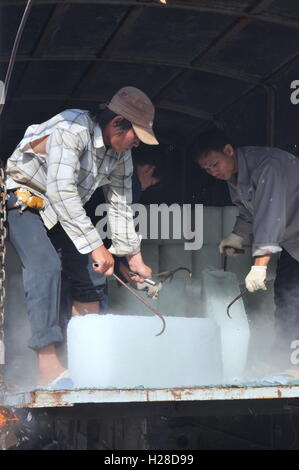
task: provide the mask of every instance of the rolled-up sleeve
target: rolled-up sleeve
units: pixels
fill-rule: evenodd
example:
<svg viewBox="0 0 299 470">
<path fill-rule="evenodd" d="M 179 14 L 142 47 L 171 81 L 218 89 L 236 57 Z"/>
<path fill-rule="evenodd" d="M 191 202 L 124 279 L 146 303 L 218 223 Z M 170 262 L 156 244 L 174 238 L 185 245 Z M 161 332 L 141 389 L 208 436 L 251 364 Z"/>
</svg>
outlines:
<svg viewBox="0 0 299 470">
<path fill-rule="evenodd" d="M 86 145 L 84 132 L 76 134 L 64 129 L 58 127 L 50 134 L 47 144 L 47 153 L 48 165 L 46 195 L 63 228 L 80 253 L 85 254 L 90 252 L 103 244 L 100 235 L 93 225 L 90 219 L 86 214 L 77 188 L 78 176 L 80 169 L 80 158 Z"/>
<path fill-rule="evenodd" d="M 103 187 L 106 199 L 108 203 L 108 220 L 111 232 L 112 244 L 108 251 L 117 256 L 131 255 L 140 252 L 140 238 L 136 232 L 134 227 L 133 212 L 131 204 L 132 202 L 132 180 L 133 168 L 131 152 L 126 152 L 119 160 L 119 162 L 109 176 L 109 184 Z"/>
<path fill-rule="evenodd" d="M 253 238 L 252 249 L 253 256 L 261 256 L 278 252 L 282 250 L 281 246 L 286 229 L 286 197 L 287 185 L 286 174 L 279 160 L 273 159 L 265 163 L 259 171 L 254 198 Z"/>
</svg>

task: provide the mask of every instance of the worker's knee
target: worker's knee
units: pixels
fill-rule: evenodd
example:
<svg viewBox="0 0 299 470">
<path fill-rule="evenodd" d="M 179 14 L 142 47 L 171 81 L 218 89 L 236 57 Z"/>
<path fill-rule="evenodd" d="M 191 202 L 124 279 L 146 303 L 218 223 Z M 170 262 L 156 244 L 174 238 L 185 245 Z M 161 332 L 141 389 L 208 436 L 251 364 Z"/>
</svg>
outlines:
<svg viewBox="0 0 299 470">
<path fill-rule="evenodd" d="M 100 307 L 100 303 L 99 301 L 89 302 L 82 302 L 74 301 L 72 307 L 72 316 L 84 315 L 89 314 L 95 314 L 99 313 L 101 309 Z"/>
</svg>

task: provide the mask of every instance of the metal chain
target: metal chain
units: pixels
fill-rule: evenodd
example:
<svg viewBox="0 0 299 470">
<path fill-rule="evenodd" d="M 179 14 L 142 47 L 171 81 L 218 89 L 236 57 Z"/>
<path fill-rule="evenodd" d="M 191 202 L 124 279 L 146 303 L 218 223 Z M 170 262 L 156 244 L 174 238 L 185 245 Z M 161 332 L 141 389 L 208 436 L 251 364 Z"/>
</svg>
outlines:
<svg viewBox="0 0 299 470">
<path fill-rule="evenodd" d="M 7 234 L 6 221 L 6 199 L 7 197 L 5 183 L 5 175 L 3 166 L 0 163 L 0 229 L 0 342 L 2 345 L 3 351 L 0 350 L 1 355 L 0 358 L 0 367 L 4 362 L 4 348 L 4 313 L 5 291 L 5 261 L 6 249 L 5 242 Z"/>
<path fill-rule="evenodd" d="M 5 175 L 4 168 L 0 160 L 0 404 L 1 402 L 1 392 L 6 389 L 4 382 L 4 375 L 3 373 L 5 360 L 4 353 L 4 313 L 5 291 L 5 256 L 6 252 L 5 241 L 7 233 L 6 224 L 6 202 L 7 196 L 5 184 Z M 5 100 L 7 94 L 12 73 L 20 40 L 32 6 L 34 0 L 28 0 L 14 41 L 13 47 L 8 66 L 5 79 L 3 92 L 0 98 L 0 116 L 3 111 Z"/>
</svg>

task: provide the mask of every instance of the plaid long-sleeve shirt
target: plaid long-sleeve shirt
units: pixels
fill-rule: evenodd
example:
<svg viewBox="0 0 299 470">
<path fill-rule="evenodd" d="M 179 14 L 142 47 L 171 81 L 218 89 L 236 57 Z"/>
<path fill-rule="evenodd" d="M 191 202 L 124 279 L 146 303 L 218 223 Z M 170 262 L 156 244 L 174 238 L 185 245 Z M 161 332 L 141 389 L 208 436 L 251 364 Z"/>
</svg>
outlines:
<svg viewBox="0 0 299 470">
<path fill-rule="evenodd" d="M 22 140 L 8 160 L 6 172 L 7 176 L 6 183 L 7 190 L 23 187 L 44 198 L 44 208 L 40 211 L 40 215 L 46 227 L 50 229 L 59 221 L 66 232 L 80 253 L 84 254 L 92 251 L 103 244 L 100 235 L 89 219 L 83 207 L 98 186 L 105 186 L 105 192 L 108 205 L 108 216 L 112 237 L 112 245 L 109 251 L 119 256 L 138 253 L 140 249 L 140 240 L 134 228 L 132 209 L 130 205 L 132 201 L 131 180 L 133 169 L 131 151 L 119 153 L 105 147 L 100 127 L 93 122 L 87 111 L 73 109 L 64 111 L 44 123 L 28 127 Z M 46 145 L 46 155 L 34 153 L 30 143 L 49 135 Z"/>
</svg>

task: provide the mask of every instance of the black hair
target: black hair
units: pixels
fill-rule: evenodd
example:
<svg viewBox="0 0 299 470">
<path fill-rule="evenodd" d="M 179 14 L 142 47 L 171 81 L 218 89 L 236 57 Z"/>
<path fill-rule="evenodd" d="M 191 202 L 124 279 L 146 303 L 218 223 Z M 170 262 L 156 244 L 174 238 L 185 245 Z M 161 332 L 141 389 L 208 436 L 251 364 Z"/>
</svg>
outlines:
<svg viewBox="0 0 299 470">
<path fill-rule="evenodd" d="M 97 108 L 92 108 L 87 111 L 89 111 L 89 115 L 94 122 L 100 126 L 102 130 L 103 130 L 106 125 L 115 118 L 115 117 L 119 115 L 115 113 L 108 108 L 100 109 L 99 107 Z M 132 128 L 132 123 L 126 119 L 124 118 L 116 125 L 122 132 L 131 128 Z"/>
<path fill-rule="evenodd" d="M 140 144 L 140 146 L 132 149 L 132 157 L 134 165 L 143 165 L 147 164 L 156 166 L 152 176 L 160 180 L 160 181 L 166 179 L 167 175 L 169 172 L 169 167 L 167 163 L 167 157 L 164 151 L 162 150 L 161 145 L 159 147 Z"/>
<path fill-rule="evenodd" d="M 203 133 L 195 137 L 191 145 L 191 152 L 194 160 L 198 163 L 200 159 L 206 157 L 211 151 L 215 151 L 222 152 L 224 148 L 227 144 L 233 145 L 230 140 L 224 132 L 220 129 L 215 127 L 210 129 Z"/>
</svg>

